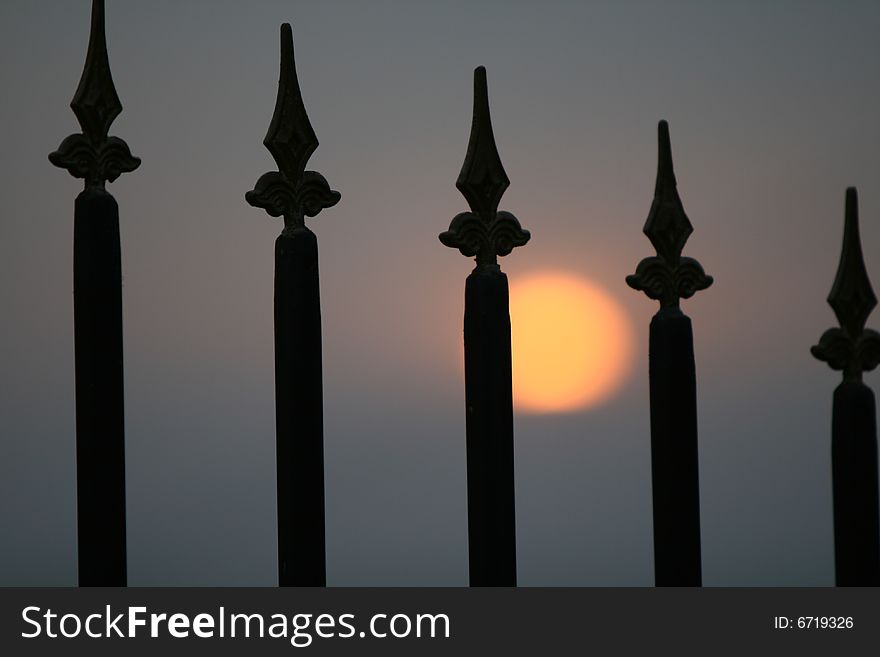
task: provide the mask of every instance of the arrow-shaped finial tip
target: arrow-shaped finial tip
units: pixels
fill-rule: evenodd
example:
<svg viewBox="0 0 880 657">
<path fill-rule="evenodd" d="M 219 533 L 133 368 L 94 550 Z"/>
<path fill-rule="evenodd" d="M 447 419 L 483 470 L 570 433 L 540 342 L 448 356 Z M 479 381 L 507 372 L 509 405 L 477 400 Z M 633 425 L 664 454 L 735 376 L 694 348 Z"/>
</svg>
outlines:
<svg viewBox="0 0 880 657">
<path fill-rule="evenodd" d="M 863 262 L 858 221 L 858 203 L 857 190 L 854 186 L 846 188 L 845 201 L 844 240 L 841 258 L 841 263 L 843 263 L 846 254 L 852 253 L 858 261 Z M 861 268 L 864 269 L 863 263 Z"/>
<path fill-rule="evenodd" d="M 846 190 L 845 205 L 845 220 L 847 223 L 858 218 L 858 208 L 857 189 L 854 187 L 848 187 Z"/>
<path fill-rule="evenodd" d="M 488 110 L 487 72 L 485 66 L 478 66 L 474 71 L 474 96 L 475 106 L 484 107 Z"/>
<path fill-rule="evenodd" d="M 661 149 L 665 146 L 669 149 L 670 142 L 669 131 L 669 127 L 668 123 L 665 119 L 659 121 L 658 126 L 658 136 L 659 142 Z"/>
<path fill-rule="evenodd" d="M 292 28 L 290 23 L 282 23 L 280 30 L 281 40 L 281 62 L 283 67 L 293 56 L 293 45 Z"/>
<path fill-rule="evenodd" d="M 676 183 L 673 165 L 671 149 L 671 143 L 668 122 L 665 120 L 660 120 L 658 126 L 658 164 L 655 191 L 655 195 L 660 195 L 664 188 L 675 187 Z"/>
<path fill-rule="evenodd" d="M 103 28 L 104 16 L 104 0 L 93 0 L 92 5 L 92 11 L 91 15 L 92 25 L 93 28 L 98 27 Z"/>
<path fill-rule="evenodd" d="M 87 58 L 87 67 L 90 59 L 98 59 L 103 60 L 105 66 L 109 69 L 107 52 L 105 10 L 104 0 L 93 0 L 91 9 L 89 42 Z"/>
</svg>

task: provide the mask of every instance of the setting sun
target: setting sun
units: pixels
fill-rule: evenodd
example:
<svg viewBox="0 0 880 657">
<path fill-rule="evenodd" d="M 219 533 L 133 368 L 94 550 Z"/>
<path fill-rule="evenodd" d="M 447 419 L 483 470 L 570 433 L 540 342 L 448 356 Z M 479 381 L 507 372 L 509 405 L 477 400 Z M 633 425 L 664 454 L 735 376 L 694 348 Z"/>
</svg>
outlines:
<svg viewBox="0 0 880 657">
<path fill-rule="evenodd" d="M 512 357 L 514 400 L 516 410 L 534 413 L 566 412 L 596 405 L 606 400 L 617 391 L 630 370 L 633 354 L 633 332 L 628 319 L 619 304 L 606 292 L 595 284 L 571 274 L 556 272 L 535 273 L 511 284 L 510 297 L 510 311 L 512 326 Z"/>
</svg>

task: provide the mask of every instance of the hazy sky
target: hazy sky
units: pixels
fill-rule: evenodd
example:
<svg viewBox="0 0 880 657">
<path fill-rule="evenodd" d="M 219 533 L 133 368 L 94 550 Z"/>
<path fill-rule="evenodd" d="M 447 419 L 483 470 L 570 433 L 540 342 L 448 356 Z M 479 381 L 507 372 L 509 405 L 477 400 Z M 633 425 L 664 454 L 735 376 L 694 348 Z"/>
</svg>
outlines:
<svg viewBox="0 0 880 657">
<path fill-rule="evenodd" d="M 466 585 L 467 577 L 465 454 L 461 335 L 464 281 L 473 264 L 436 239 L 466 204 L 454 186 L 469 135 L 473 68 L 486 65 L 496 140 L 512 184 L 502 202 L 532 232 L 532 242 L 501 261 L 511 280 L 551 267 L 586 277 L 618 299 L 633 324 L 641 356 L 619 394 L 601 407 L 573 414 L 515 417 L 519 581 L 524 585 L 650 585 L 653 581 L 646 327 L 657 305 L 623 283 L 652 248 L 641 231 L 653 195 L 657 120 L 669 119 L 680 193 L 695 230 L 684 252 L 699 259 L 716 284 L 683 305 L 694 322 L 698 383 L 704 584 L 709 585 L 832 585 L 830 395 L 841 376 L 810 356 L 809 347 L 836 321 L 825 302 L 840 254 L 845 186 L 858 186 L 866 267 L 880 289 L 880 2 L 605 2 L 273 1 L 107 0 L 107 34 L 112 73 L 125 110 L 112 127 L 144 164 L 108 187 L 120 204 L 123 264 L 129 583 L 133 585 L 274 585 L 276 578 L 272 300 L 273 242 L 282 224 L 244 203 L 244 194 L 274 163 L 262 144 L 278 89 L 279 23 L 292 22 L 302 94 L 321 145 L 310 162 L 343 195 L 340 203 L 309 222 L 319 239 L 323 304 L 328 583 L 332 585 Z M 0 250 L 0 584 L 71 585 L 76 583 L 72 272 L 73 200 L 83 184 L 50 165 L 46 155 L 78 127 L 69 105 L 81 73 L 88 37 L 89 1 L 4 0 L 0 7 L 3 142 Z"/>
</svg>

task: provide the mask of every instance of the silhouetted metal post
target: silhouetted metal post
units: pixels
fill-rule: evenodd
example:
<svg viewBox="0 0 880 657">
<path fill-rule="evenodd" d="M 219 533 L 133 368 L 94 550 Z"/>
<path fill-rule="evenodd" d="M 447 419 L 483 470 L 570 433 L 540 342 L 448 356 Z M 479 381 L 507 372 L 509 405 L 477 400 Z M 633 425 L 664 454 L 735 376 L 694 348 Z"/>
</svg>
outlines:
<svg viewBox="0 0 880 657">
<path fill-rule="evenodd" d="M 320 173 L 304 170 L 308 160 L 319 144 L 305 110 L 296 74 L 291 26 L 284 23 L 281 28 L 281 62 L 278 94 L 274 113 L 264 144 L 276 161 L 279 170 L 262 175 L 245 198 L 250 205 L 265 209 L 271 217 L 284 216 L 284 227 L 275 244 L 275 295 L 274 304 L 275 338 L 276 436 L 279 581 L 280 586 L 322 586 L 326 585 L 325 546 L 321 331 L 317 238 L 305 225 L 305 216 L 313 217 L 323 209 L 334 205 L 341 199 Z"/>
<path fill-rule="evenodd" d="M 105 182 L 113 182 L 121 173 L 133 171 L 140 163 L 123 140 L 108 135 L 111 123 L 123 111 L 110 72 L 106 43 L 103 0 L 93 0 L 90 39 L 83 73 L 71 105 L 83 132 L 68 136 L 49 157 L 53 165 L 67 169 L 71 175 L 85 180 L 84 191 L 76 197 L 74 224 L 74 322 L 75 344 L 78 575 L 80 586 L 126 586 L 125 468 L 121 265 L 118 211 L 116 200 L 105 190 Z"/>
<path fill-rule="evenodd" d="M 498 204 L 509 183 L 497 151 L 490 119 L 485 67 L 475 69 L 473 123 L 465 160 L 456 184 L 472 210 L 455 216 L 448 230 L 440 235 L 441 242 L 468 257 L 476 257 L 477 266 L 466 280 L 464 329 L 465 357 L 469 554 L 470 582 L 472 586 L 516 586 L 515 508 L 511 363 L 511 344 L 507 278 L 500 268 L 496 257 L 509 254 L 514 247 L 525 245 L 530 236 L 511 213 L 497 210 Z"/>
<path fill-rule="evenodd" d="M 810 348 L 813 355 L 843 373 L 843 381 L 834 391 L 832 421 L 832 470 L 836 582 L 838 586 L 880 586 L 880 511 L 878 507 L 878 479 L 875 399 L 872 390 L 862 382 L 862 372 L 874 369 L 880 362 L 880 334 L 865 327 L 867 319 L 877 302 L 866 272 L 859 235 L 856 188 L 848 188 L 846 194 L 844 238 L 839 266 L 828 300 L 840 324 L 840 328 L 831 328 L 822 335 L 818 345 Z"/>
<path fill-rule="evenodd" d="M 660 302 L 660 309 L 651 320 L 649 344 L 649 373 L 655 567 L 656 586 L 701 586 L 701 565 L 696 383 L 691 320 L 680 310 L 680 301 L 707 287 L 713 282 L 696 260 L 681 256 L 681 251 L 693 229 L 678 195 L 672 160 L 668 126 L 664 120 L 659 125 L 659 155 L 654 199 L 643 230 L 657 251 L 657 255 L 643 259 L 638 265 L 635 274 L 625 278 L 629 286 Z"/>
</svg>

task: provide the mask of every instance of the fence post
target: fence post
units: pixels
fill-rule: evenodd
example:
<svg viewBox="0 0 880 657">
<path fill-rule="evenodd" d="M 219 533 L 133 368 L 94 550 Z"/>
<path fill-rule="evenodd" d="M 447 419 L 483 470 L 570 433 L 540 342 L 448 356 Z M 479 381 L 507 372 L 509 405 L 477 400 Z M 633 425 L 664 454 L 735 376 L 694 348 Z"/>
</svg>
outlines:
<svg viewBox="0 0 880 657">
<path fill-rule="evenodd" d="M 126 556 L 124 422 L 121 263 L 117 201 L 106 190 L 104 185 L 137 168 L 140 163 L 122 139 L 108 135 L 111 123 L 123 111 L 110 72 L 106 43 L 103 0 L 92 1 L 90 38 L 83 72 L 71 105 L 83 132 L 66 137 L 57 150 L 48 155 L 51 163 L 84 180 L 84 190 L 76 197 L 74 224 L 74 305 L 78 564 L 78 579 L 80 586 L 126 586 Z"/>
<path fill-rule="evenodd" d="M 476 267 L 466 280 L 464 329 L 465 362 L 469 554 L 470 582 L 472 586 L 516 586 L 514 462 L 510 324 L 507 279 L 496 260 L 529 241 L 530 233 L 522 229 L 515 215 L 496 209 L 509 182 L 497 151 L 490 118 L 485 67 L 477 67 L 474 76 L 474 103 L 472 127 L 466 155 L 456 186 L 468 202 L 472 211 L 455 215 L 448 230 L 438 236 L 444 245 L 459 249 L 464 256 L 476 258 Z"/>
<path fill-rule="evenodd" d="M 281 26 L 281 56 L 279 85 L 275 109 L 264 143 L 278 165 L 278 170 L 263 174 L 245 197 L 247 202 L 274 217 L 283 216 L 284 227 L 275 244 L 275 285 L 274 308 L 275 338 L 276 441 L 279 586 L 324 586 L 326 582 L 325 548 L 323 426 L 322 407 L 322 358 L 317 236 L 305 226 L 305 216 L 311 217 L 339 202 L 340 194 L 331 190 L 326 179 L 319 173 L 305 170 L 309 158 L 319 143 L 306 113 L 296 74 L 291 26 L 286 23 Z"/>
<path fill-rule="evenodd" d="M 695 292 L 709 287 L 713 280 L 696 260 L 680 254 L 693 229 L 678 195 L 672 160 L 668 123 L 661 121 L 658 128 L 659 143 L 658 164 L 654 199 L 643 230 L 656 250 L 657 255 L 643 259 L 626 281 L 629 286 L 660 302 L 660 308 L 650 323 L 649 355 L 650 412 L 655 565 L 656 586 L 701 586 L 701 560 L 695 364 L 691 320 L 680 310 L 680 298 L 690 298 Z"/>
<path fill-rule="evenodd" d="M 840 324 L 840 328 L 830 328 L 810 350 L 817 359 L 827 362 L 832 369 L 843 371 L 843 381 L 834 391 L 832 421 L 832 473 L 836 582 L 838 586 L 880 586 L 880 513 L 878 509 L 878 480 L 875 400 L 872 390 L 862 382 L 862 372 L 874 369 L 880 362 L 880 334 L 864 326 L 877 301 L 865 268 L 859 236 L 857 194 L 855 187 L 846 190 L 844 236 L 839 266 L 828 300 Z"/>
</svg>

